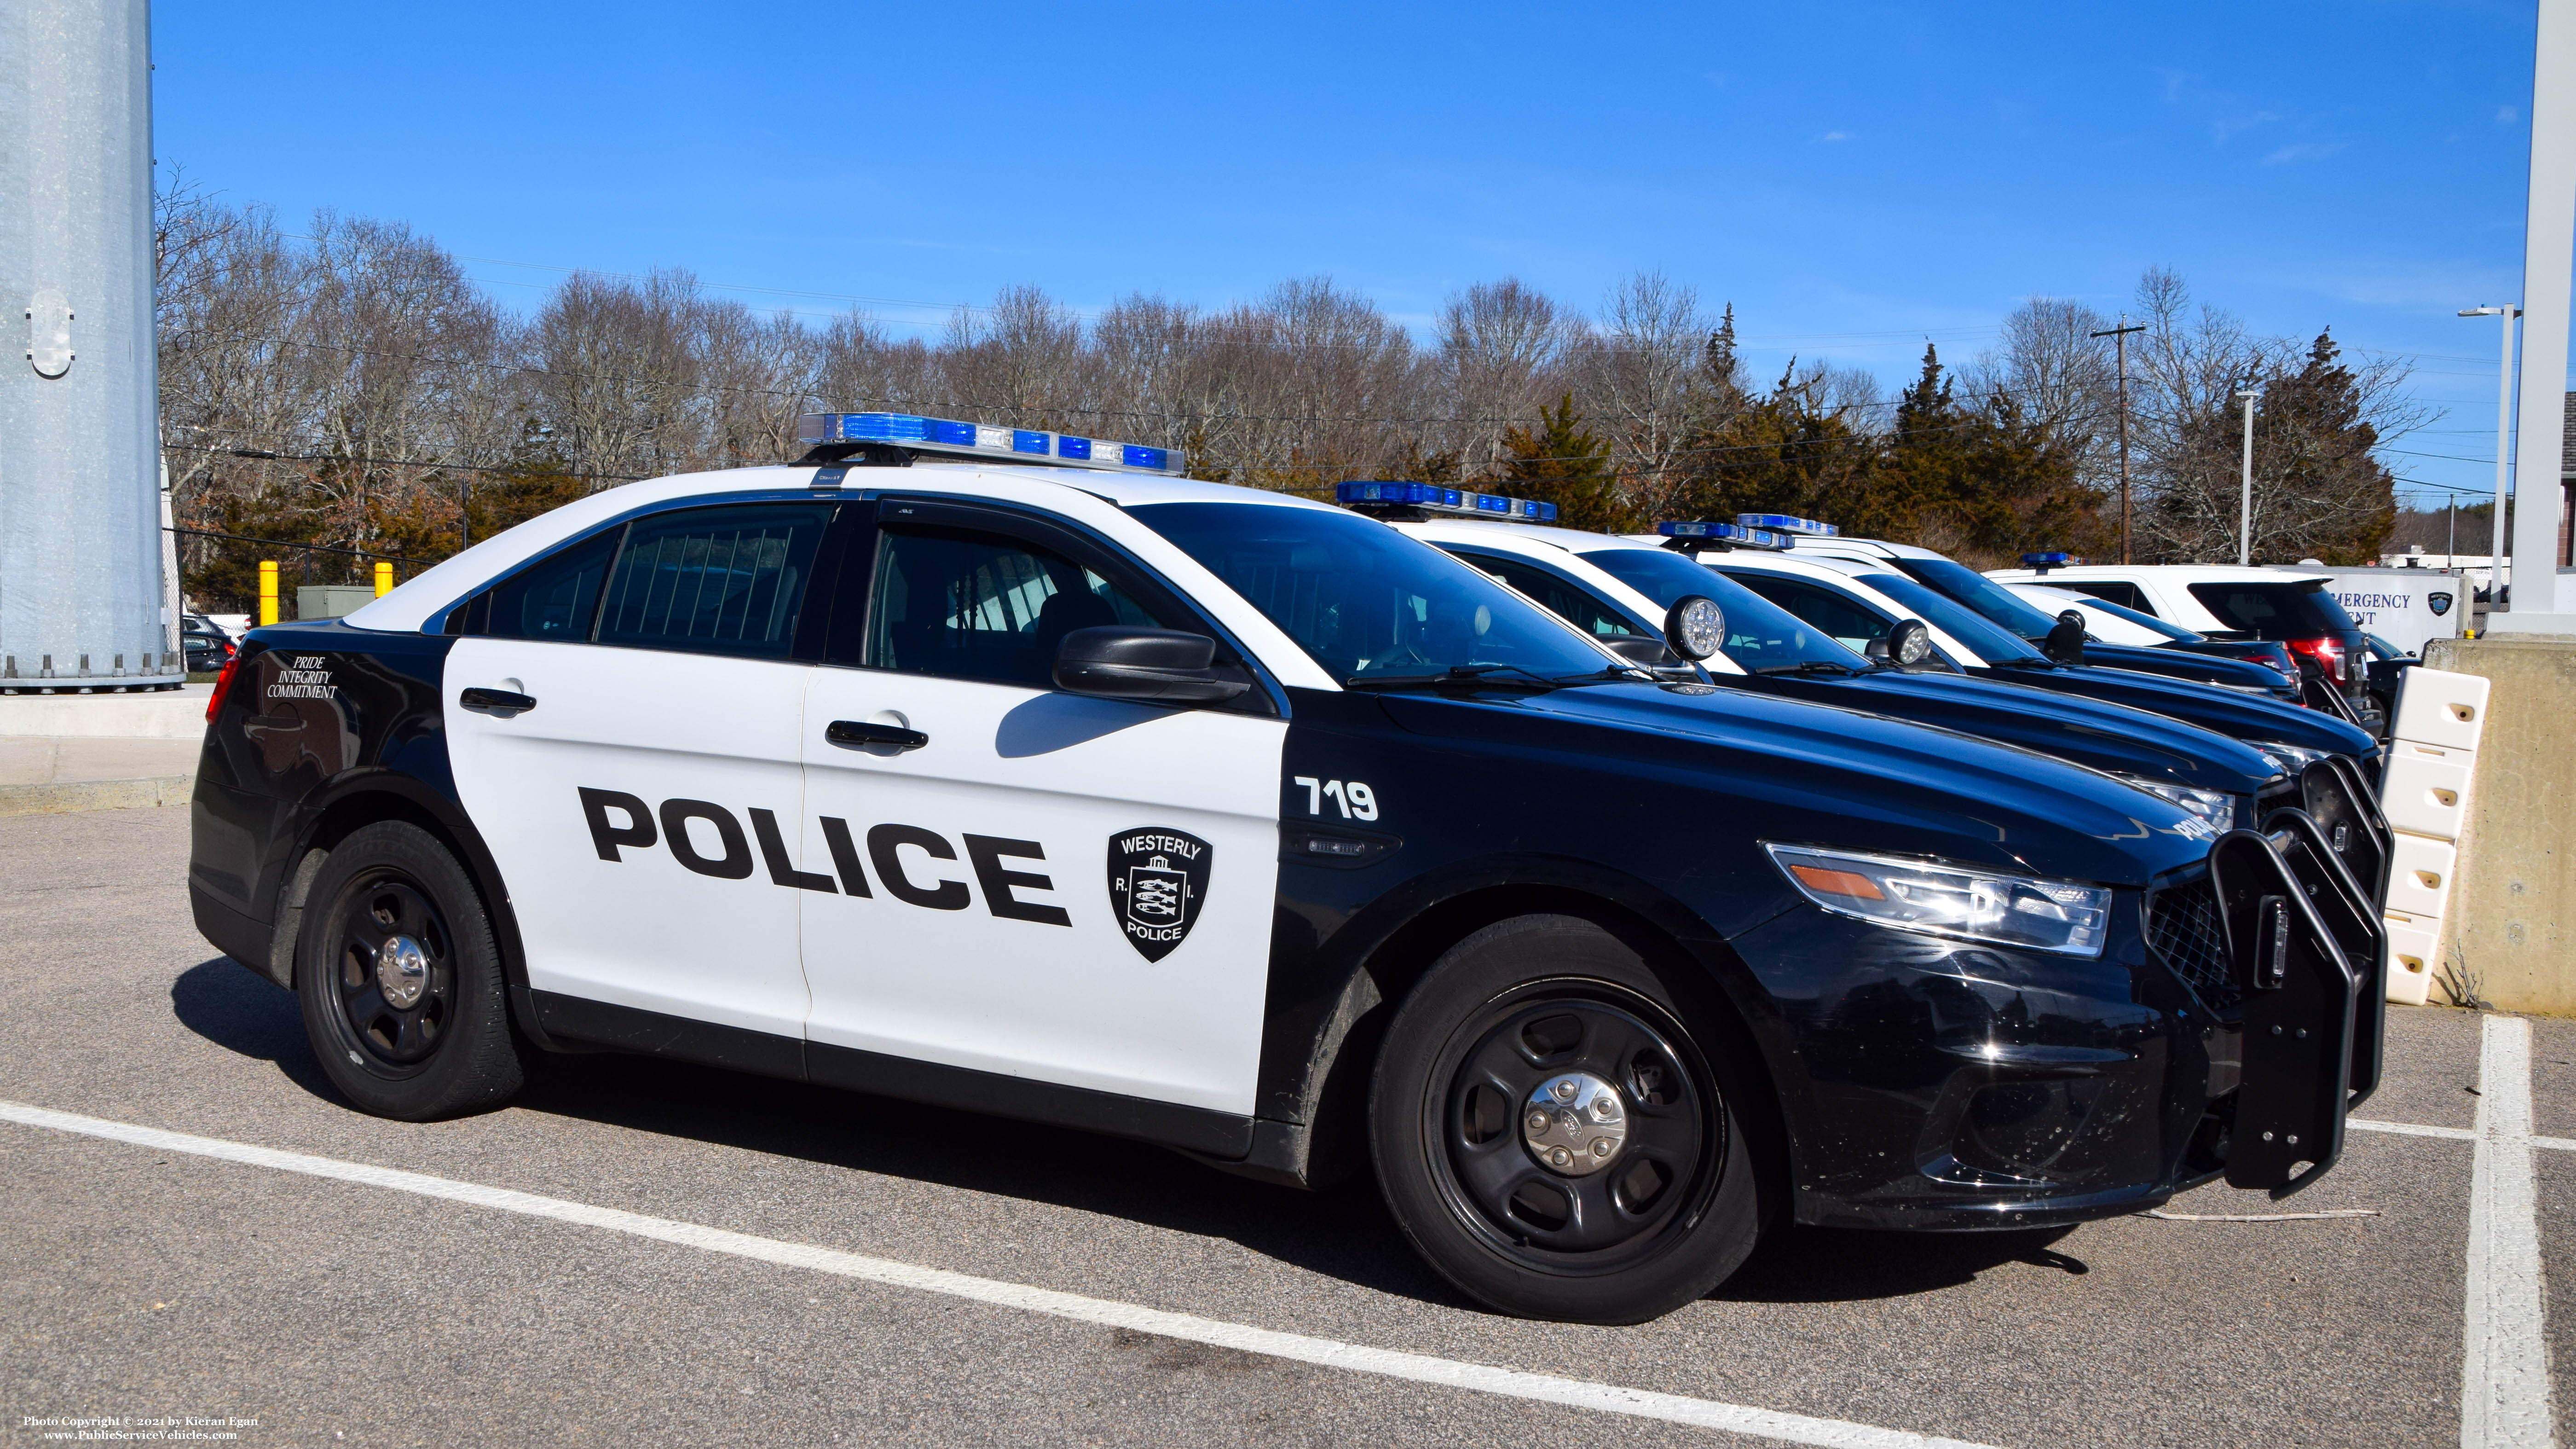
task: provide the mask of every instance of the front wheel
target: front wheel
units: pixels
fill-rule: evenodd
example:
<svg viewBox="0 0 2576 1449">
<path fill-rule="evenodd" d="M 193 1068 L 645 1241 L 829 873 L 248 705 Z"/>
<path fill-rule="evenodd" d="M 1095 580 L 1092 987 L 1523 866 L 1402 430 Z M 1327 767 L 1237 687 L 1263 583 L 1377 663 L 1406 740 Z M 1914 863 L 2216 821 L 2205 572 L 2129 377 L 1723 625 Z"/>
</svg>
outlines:
<svg viewBox="0 0 2576 1449">
<path fill-rule="evenodd" d="M 1568 916 L 1525 916 L 1483 928 L 1444 954 L 1405 1000 L 1383 1042 L 1370 1098 L 1372 1147 L 1384 1194 L 1396 1221 L 1429 1263 L 1460 1289 L 1496 1309 L 1532 1317 L 1603 1323 L 1646 1322 L 1707 1293 L 1739 1267 L 1759 1237 L 1760 1209 L 1752 1156 L 1738 1112 L 1675 996 L 1636 953 L 1597 925 Z"/>
<path fill-rule="evenodd" d="M 422 1120 L 498 1106 L 517 1091 L 524 1079 L 520 1049 L 509 1021 L 505 982 L 489 919 L 468 875 L 436 837 L 409 823 L 387 820 L 356 829 L 332 851 L 313 883 L 296 950 L 295 980 L 309 1040 L 333 1083 L 364 1111 L 395 1119 Z"/>
</svg>

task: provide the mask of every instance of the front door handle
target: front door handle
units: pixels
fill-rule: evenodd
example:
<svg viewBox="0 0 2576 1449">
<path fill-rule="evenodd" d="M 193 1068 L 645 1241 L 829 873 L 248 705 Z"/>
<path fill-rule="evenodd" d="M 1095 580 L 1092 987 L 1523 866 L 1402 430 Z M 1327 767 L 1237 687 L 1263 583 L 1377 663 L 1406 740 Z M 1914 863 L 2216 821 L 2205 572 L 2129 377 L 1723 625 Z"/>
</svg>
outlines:
<svg viewBox="0 0 2576 1449">
<path fill-rule="evenodd" d="M 900 751 L 910 751 L 927 745 L 929 736 L 923 732 L 899 726 L 860 721 L 838 720 L 828 724 L 826 735 L 827 742 L 845 746 L 890 746 Z"/>
<path fill-rule="evenodd" d="M 533 697 L 523 693 L 480 687 L 467 687 L 460 692 L 459 704 L 466 709 L 506 718 L 533 709 L 537 702 Z"/>
</svg>

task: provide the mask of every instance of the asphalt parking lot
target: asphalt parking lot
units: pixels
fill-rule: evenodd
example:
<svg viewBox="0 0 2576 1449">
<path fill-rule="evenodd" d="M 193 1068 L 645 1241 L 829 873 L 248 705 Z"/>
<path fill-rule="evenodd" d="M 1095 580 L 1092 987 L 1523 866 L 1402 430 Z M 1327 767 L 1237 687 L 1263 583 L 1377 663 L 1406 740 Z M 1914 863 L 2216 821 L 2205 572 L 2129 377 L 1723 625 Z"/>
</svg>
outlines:
<svg viewBox="0 0 2576 1449">
<path fill-rule="evenodd" d="M 84 1118 L 0 1120 L 0 1385 L 10 1434 L 32 1444 L 77 1418 L 233 1420 L 242 1444 L 730 1443 L 1755 1444 L 1779 1437 L 1844 1444 L 2426 1444 L 2462 1442 L 2464 1354 L 2482 1323 L 2476 1382 L 2506 1376 L 2505 1406 L 2529 1412 L 2576 1357 L 2576 1153 L 2551 1143 L 2576 1137 L 2576 1022 L 2529 1023 L 2529 1127 L 2538 1147 L 2479 1115 L 2512 1084 L 2481 1080 L 2482 1043 L 2524 1028 L 2456 1011 L 2400 1010 L 2391 1027 L 2391 1079 L 2361 1115 L 2423 1132 L 2355 1131 L 2342 1167 L 2288 1203 L 2211 1186 L 2174 1202 L 2170 1214 L 2370 1213 L 2254 1223 L 2125 1217 L 2061 1233 L 1920 1237 L 1793 1230 L 1714 1296 L 1646 1327 L 1603 1329 L 1514 1321 L 1473 1308 L 1417 1263 L 1367 1187 L 1310 1197 L 1256 1186 L 1123 1142 L 628 1057 L 555 1058 L 511 1109 L 429 1126 L 378 1122 L 342 1106 L 311 1061 L 291 995 L 214 956 L 187 918 L 184 809 L 0 818 L 0 1103 Z M 2547 1327 L 2515 1306 L 2515 1216 L 2537 1227 Z M 2543 1443 L 2544 1419 L 2491 1418 L 2481 1443 Z M 2489 1183 L 2473 1296 L 2471 1197 Z M 2516 1206 L 2514 1162 L 2536 1174 L 2536 1205 Z"/>
</svg>

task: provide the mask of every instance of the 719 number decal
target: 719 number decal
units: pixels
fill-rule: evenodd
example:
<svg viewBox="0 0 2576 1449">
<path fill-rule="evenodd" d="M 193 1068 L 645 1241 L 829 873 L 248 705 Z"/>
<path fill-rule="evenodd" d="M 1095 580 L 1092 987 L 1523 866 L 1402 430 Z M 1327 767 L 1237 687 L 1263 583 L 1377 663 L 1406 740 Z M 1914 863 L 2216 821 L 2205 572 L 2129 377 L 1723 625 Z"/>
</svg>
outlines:
<svg viewBox="0 0 2576 1449">
<path fill-rule="evenodd" d="M 1379 817 L 1378 805 L 1372 788 L 1363 781 L 1320 780 L 1315 777 L 1293 777 L 1293 784 L 1304 787 L 1308 795 L 1308 813 L 1321 817 L 1323 800 L 1329 798 L 1343 819 L 1374 821 Z"/>
</svg>

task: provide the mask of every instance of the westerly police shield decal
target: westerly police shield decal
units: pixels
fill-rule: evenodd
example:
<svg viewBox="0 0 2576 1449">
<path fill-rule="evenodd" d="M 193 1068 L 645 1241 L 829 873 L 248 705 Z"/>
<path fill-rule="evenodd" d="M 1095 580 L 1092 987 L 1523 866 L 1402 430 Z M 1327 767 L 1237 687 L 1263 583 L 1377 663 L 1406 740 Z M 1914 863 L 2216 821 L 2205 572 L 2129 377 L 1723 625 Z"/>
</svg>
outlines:
<svg viewBox="0 0 2576 1449">
<path fill-rule="evenodd" d="M 2427 595 L 2427 601 L 2433 614 L 2437 617 L 2445 616 L 2454 602 L 2454 597 L 2451 593 L 2441 592 L 2432 592 Z"/>
<path fill-rule="evenodd" d="M 1158 961 L 1182 944 L 1198 915 L 1207 891 L 1213 847 L 1193 835 L 1158 827 L 1143 827 L 1119 833 L 1110 840 L 1107 852 L 1107 874 L 1111 903 L 1129 943 L 1148 961 Z"/>
</svg>

